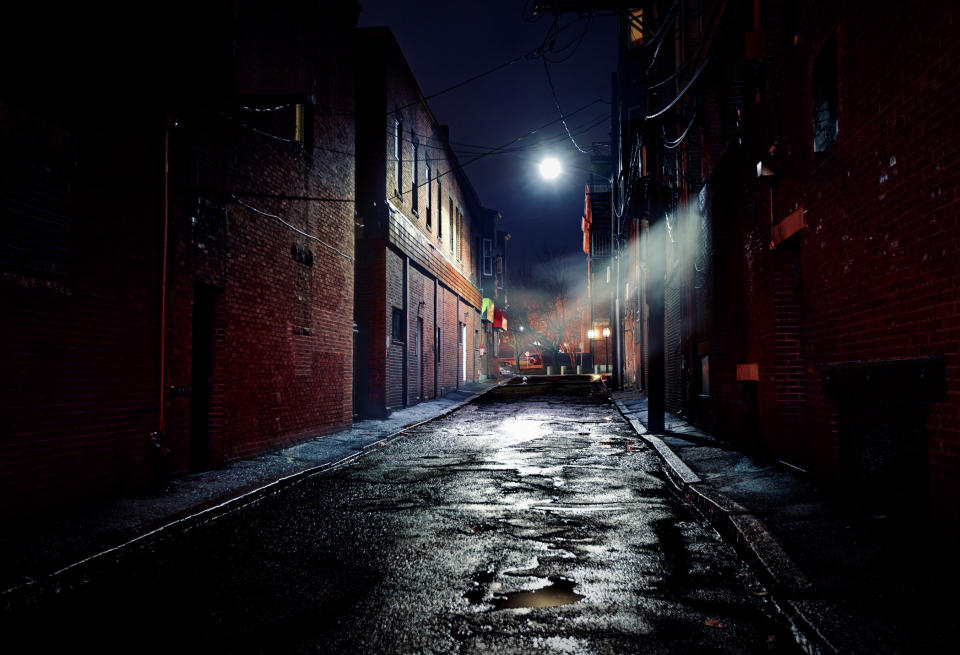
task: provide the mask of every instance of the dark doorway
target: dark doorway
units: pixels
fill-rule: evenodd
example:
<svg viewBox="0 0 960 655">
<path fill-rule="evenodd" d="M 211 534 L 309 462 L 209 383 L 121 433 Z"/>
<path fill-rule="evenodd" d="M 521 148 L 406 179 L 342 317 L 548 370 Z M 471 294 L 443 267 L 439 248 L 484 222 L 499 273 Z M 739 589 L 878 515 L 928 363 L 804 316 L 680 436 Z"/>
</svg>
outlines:
<svg viewBox="0 0 960 655">
<path fill-rule="evenodd" d="M 352 332 L 353 342 L 353 372 L 352 377 L 353 379 L 352 388 L 353 421 L 359 420 L 358 388 L 359 372 L 359 345 L 358 340 L 359 332 L 357 323 L 354 319 Z"/>
<path fill-rule="evenodd" d="M 194 295 L 192 331 L 190 454 L 189 471 L 201 471 L 207 469 L 209 462 L 209 416 L 212 364 L 213 333 L 215 290 L 207 285 L 194 284 Z"/>
<path fill-rule="evenodd" d="M 423 400 L 425 396 L 424 387 L 424 368 L 423 345 L 423 319 L 418 317 L 417 320 L 416 343 L 417 373 L 417 400 Z"/>
<path fill-rule="evenodd" d="M 880 510 L 904 517 L 919 518 L 929 507 L 929 449 L 927 423 L 931 404 L 947 400 L 945 359 L 940 355 L 927 358 L 884 360 L 826 365 L 823 369 L 824 392 L 836 398 L 838 411 L 839 457 L 844 481 L 852 492 Z"/>
<path fill-rule="evenodd" d="M 435 370 L 434 383 L 435 381 L 434 397 L 439 397 L 441 394 L 440 380 L 441 370 L 441 328 L 437 326 L 436 330 L 434 346 L 434 362 Z"/>
</svg>

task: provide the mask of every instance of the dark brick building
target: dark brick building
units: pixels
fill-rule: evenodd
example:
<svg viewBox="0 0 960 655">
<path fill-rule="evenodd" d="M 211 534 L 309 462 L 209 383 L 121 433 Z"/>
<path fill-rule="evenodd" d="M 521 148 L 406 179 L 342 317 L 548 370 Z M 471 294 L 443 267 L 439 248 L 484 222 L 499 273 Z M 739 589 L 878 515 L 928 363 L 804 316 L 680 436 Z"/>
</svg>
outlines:
<svg viewBox="0 0 960 655">
<path fill-rule="evenodd" d="M 604 371 L 611 370 L 612 350 L 609 346 L 609 340 L 603 337 L 603 329 L 613 330 L 614 320 L 614 293 L 616 276 L 613 246 L 613 231 L 610 176 L 611 170 L 610 147 L 608 143 L 595 143 L 590 160 L 590 173 L 584 196 L 584 213 L 581 219 L 581 230 L 583 234 L 583 251 L 587 256 L 587 298 L 585 303 L 589 311 L 584 318 L 588 330 L 594 330 L 597 336 L 593 341 L 586 333 L 581 338 L 585 352 L 592 353 L 588 361 L 602 366 Z"/>
<path fill-rule="evenodd" d="M 956 256 L 960 210 L 955 95 L 960 79 L 956 7 L 951 3 L 694 2 L 647 2 L 623 23 L 617 93 L 619 142 L 615 170 L 634 192 L 620 234 L 633 239 L 621 255 L 645 275 L 644 288 L 626 305 L 648 338 L 638 339 L 632 364 L 646 375 L 652 405 L 684 414 L 723 435 L 798 466 L 868 486 L 889 506 L 916 500 L 940 519 L 957 519 L 960 495 L 960 265 Z"/>
<path fill-rule="evenodd" d="M 359 230 L 356 276 L 355 320 L 358 330 L 355 365 L 360 415 L 382 417 L 391 410 L 441 395 L 482 376 L 483 365 L 480 359 L 482 294 L 479 287 L 483 262 L 482 253 L 483 223 L 491 221 L 498 213 L 484 210 L 449 145 L 447 130 L 435 120 L 392 34 L 386 27 L 357 30 L 357 190 Z"/>
<path fill-rule="evenodd" d="M 149 32 L 117 30 L 113 5 L 4 16 L 16 37 L 5 41 L 0 106 L 0 441 L 0 506 L 12 514 L 145 484 L 158 477 L 211 466 L 351 425 L 354 201 L 352 34 L 359 8 L 355 2 L 314 3 L 242 1 L 204 4 L 176 3 L 158 9 Z"/>
</svg>

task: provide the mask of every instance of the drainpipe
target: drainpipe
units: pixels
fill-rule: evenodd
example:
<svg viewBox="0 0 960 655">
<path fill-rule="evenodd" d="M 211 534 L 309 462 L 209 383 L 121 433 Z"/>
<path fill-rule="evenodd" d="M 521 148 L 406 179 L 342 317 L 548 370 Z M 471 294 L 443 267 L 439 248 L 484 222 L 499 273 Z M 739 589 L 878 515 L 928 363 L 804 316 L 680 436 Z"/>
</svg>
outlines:
<svg viewBox="0 0 960 655">
<path fill-rule="evenodd" d="M 159 393 L 159 422 L 157 431 L 152 436 L 152 441 L 165 455 L 167 451 L 163 443 L 165 436 L 165 347 L 166 325 L 166 297 L 168 245 L 169 205 L 169 150 L 171 129 L 176 126 L 176 120 L 172 114 L 167 114 L 164 119 L 163 181 L 162 205 L 163 209 L 163 241 L 161 267 L 161 296 L 160 329 Z"/>
</svg>

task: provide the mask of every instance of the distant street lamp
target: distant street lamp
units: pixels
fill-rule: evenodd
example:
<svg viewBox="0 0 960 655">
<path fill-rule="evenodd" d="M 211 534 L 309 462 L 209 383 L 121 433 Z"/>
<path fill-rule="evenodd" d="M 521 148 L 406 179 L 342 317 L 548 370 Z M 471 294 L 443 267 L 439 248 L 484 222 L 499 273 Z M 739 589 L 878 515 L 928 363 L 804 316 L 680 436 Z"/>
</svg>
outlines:
<svg viewBox="0 0 960 655">
<path fill-rule="evenodd" d="M 605 364 L 607 368 L 607 372 L 609 372 L 609 359 L 608 355 L 609 351 L 609 345 L 610 327 L 604 327 L 602 331 L 603 336 L 605 339 Z"/>
<path fill-rule="evenodd" d="M 597 335 L 597 330 L 593 329 L 589 329 L 587 333 L 588 338 L 591 351 L 591 359 L 593 355 L 592 341 L 596 339 Z M 595 365 L 595 360 L 594 363 Z"/>
</svg>

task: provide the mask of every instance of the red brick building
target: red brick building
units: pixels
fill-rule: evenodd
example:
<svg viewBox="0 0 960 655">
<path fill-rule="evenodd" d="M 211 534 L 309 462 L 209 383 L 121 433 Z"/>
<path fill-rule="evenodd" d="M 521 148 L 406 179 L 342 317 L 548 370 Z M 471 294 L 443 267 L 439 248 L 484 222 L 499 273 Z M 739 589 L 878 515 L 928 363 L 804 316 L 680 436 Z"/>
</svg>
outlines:
<svg viewBox="0 0 960 655">
<path fill-rule="evenodd" d="M 614 327 L 614 295 L 616 275 L 613 245 L 613 219 L 610 177 L 611 170 L 610 147 L 608 143 L 595 143 L 590 160 L 591 170 L 584 196 L 584 212 L 581 218 L 581 230 L 583 234 L 583 251 L 587 257 L 586 305 L 589 311 L 583 319 L 587 326 L 581 338 L 583 351 L 590 354 L 585 372 L 589 372 L 591 364 L 600 366 L 599 371 L 611 371 L 614 358 L 609 338 L 603 336 L 603 329 L 612 331 Z M 590 329 L 596 334 L 594 339 L 589 339 Z"/>
<path fill-rule="evenodd" d="M 483 376 L 480 278 L 483 264 L 482 254 L 483 222 L 493 220 L 496 212 L 485 211 L 449 145 L 447 131 L 433 116 L 392 34 L 386 27 L 357 30 L 357 170 L 358 252 L 356 266 L 355 322 L 358 330 L 355 370 L 360 415 L 380 418 L 395 409 L 444 394 Z"/>
<path fill-rule="evenodd" d="M 181 22 L 187 7 L 164 6 L 150 33 L 115 31 L 109 8 L 74 7 L 63 15 L 7 17 L 20 38 L 4 43 L 4 83 L 0 90 L 0 396 L 0 504 L 9 515 L 143 485 L 161 476 L 205 468 L 351 425 L 352 410 L 354 199 L 352 34 L 359 8 L 355 2 L 306 3 L 245 1 L 189 7 L 190 24 Z M 38 52 L 35 58 L 14 57 L 21 52 Z"/>
<path fill-rule="evenodd" d="M 782 2 L 679 2 L 643 3 L 642 19 L 623 23 L 617 93 L 619 144 L 615 168 L 635 191 L 622 233 L 635 239 L 622 253 L 645 276 L 644 289 L 626 304 L 644 335 L 630 361 L 646 375 L 651 404 L 682 413 L 714 431 L 797 466 L 865 486 L 896 507 L 906 499 L 944 520 L 957 519 L 960 495 L 960 265 L 956 256 L 960 185 L 955 94 L 960 78 L 956 6 L 946 2 L 912 4 Z"/>
</svg>

